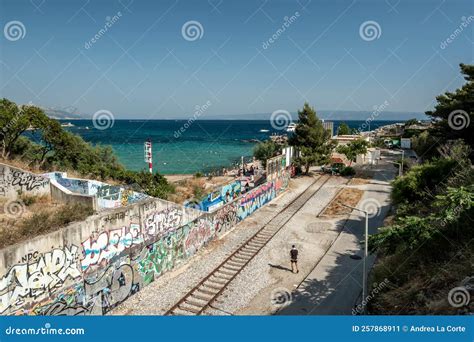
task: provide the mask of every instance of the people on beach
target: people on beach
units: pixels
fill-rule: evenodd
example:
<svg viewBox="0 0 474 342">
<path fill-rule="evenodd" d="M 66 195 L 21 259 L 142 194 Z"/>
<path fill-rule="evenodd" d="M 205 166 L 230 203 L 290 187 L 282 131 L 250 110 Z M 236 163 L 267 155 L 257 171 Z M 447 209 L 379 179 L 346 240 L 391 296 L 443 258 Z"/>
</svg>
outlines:
<svg viewBox="0 0 474 342">
<path fill-rule="evenodd" d="M 296 273 L 299 273 L 299 271 L 297 263 L 298 255 L 298 251 L 295 246 L 296 245 L 292 245 L 292 249 L 290 250 L 291 266 L 292 273 L 294 273 L 294 268 L 296 268 Z"/>
</svg>

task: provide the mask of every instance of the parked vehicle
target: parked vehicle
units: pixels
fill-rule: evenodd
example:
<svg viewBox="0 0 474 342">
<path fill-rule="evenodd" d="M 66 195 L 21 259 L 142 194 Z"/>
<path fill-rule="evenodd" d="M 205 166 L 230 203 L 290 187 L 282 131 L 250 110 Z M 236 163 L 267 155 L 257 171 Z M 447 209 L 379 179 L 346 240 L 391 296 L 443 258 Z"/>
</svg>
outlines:
<svg viewBox="0 0 474 342">
<path fill-rule="evenodd" d="M 326 165 L 322 167 L 322 171 L 326 173 L 337 174 L 338 174 L 345 168 L 345 164 L 341 163 L 334 163 L 330 165 Z"/>
</svg>

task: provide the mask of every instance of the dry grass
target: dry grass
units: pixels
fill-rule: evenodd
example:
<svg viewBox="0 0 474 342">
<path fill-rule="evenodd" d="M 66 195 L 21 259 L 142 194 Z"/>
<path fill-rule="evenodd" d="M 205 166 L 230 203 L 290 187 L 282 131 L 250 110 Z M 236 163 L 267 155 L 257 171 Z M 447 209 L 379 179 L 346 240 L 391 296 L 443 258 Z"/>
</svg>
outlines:
<svg viewBox="0 0 474 342">
<path fill-rule="evenodd" d="M 365 191 L 353 188 L 345 188 L 333 199 L 328 207 L 324 211 L 320 216 L 330 216 L 345 215 L 349 214 L 352 210 L 340 204 L 341 203 L 350 206 L 355 207 L 360 200 L 364 192 Z"/>
<path fill-rule="evenodd" d="M 228 183 L 234 179 L 233 177 L 226 177 L 223 176 L 219 177 L 214 177 L 210 179 L 203 177 L 199 177 L 187 178 L 176 181 L 175 193 L 170 195 L 167 200 L 177 203 L 182 203 L 187 200 L 194 198 L 201 198 L 206 194 L 210 192 L 217 187 Z"/>
<path fill-rule="evenodd" d="M 0 248 L 1 248 L 47 233 L 57 230 L 73 222 L 81 221 L 93 214 L 93 210 L 90 208 L 81 204 L 54 206 L 49 202 L 44 203 L 47 199 L 39 198 L 35 203 L 28 206 L 23 204 L 23 213 L 20 218 L 16 218 L 9 216 L 4 212 L 0 215 Z M 2 210 L 5 210 L 5 206 L 2 204 Z"/>
<path fill-rule="evenodd" d="M 350 185 L 354 186 L 359 185 L 364 185 L 370 183 L 370 179 L 356 178 L 352 178 Z"/>
</svg>

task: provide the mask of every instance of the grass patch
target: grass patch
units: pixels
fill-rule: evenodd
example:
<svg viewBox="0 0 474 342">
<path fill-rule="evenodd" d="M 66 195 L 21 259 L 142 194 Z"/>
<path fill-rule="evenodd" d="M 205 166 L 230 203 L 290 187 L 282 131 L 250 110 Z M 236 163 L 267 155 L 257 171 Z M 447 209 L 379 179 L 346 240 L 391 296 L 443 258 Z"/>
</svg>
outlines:
<svg viewBox="0 0 474 342">
<path fill-rule="evenodd" d="M 345 215 L 350 214 L 352 210 L 342 205 L 341 203 L 353 207 L 355 207 L 360 200 L 364 192 L 364 191 L 359 189 L 353 188 L 345 188 L 333 199 L 328 207 L 324 211 L 320 216 L 330 216 Z"/>
<path fill-rule="evenodd" d="M 93 214 L 93 209 L 82 204 L 71 204 L 52 209 L 44 209 L 36 211 L 31 215 L 19 220 L 9 219 L 4 219 L 0 228 L 0 249 L 8 246 L 36 236 L 54 231 L 71 223 L 77 221 L 81 221 Z"/>
</svg>

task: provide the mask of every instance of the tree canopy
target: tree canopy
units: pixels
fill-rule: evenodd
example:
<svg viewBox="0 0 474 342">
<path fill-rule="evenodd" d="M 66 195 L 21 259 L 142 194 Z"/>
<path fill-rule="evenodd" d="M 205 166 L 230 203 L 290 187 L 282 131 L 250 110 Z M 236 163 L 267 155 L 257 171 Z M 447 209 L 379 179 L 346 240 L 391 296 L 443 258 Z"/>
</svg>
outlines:
<svg viewBox="0 0 474 342">
<path fill-rule="evenodd" d="M 301 154 L 295 159 L 296 164 L 305 167 L 305 172 L 309 173 L 310 166 L 315 165 L 322 165 L 328 163 L 334 146 L 330 139 L 331 137 L 331 133 L 323 127 L 321 120 L 317 116 L 315 110 L 307 103 L 305 103 L 302 109 L 298 111 L 298 117 L 299 121 L 294 133 L 290 138 L 290 145 L 295 146 Z"/>
<path fill-rule="evenodd" d="M 337 135 L 350 135 L 352 131 L 351 130 L 349 126 L 344 122 L 342 122 L 338 127 Z"/>
<path fill-rule="evenodd" d="M 472 148 L 474 148 L 474 136 L 472 128 L 474 124 L 474 65 L 460 64 L 460 68 L 466 82 L 461 88 L 457 89 L 453 92 L 447 92 L 436 97 L 437 103 L 434 110 L 425 113 L 434 120 L 434 127 L 431 132 L 437 139 L 440 144 L 450 140 L 461 139 Z M 473 156 L 471 153 L 471 160 Z"/>
<path fill-rule="evenodd" d="M 271 140 L 266 140 L 268 141 L 261 142 L 257 144 L 254 148 L 253 153 L 254 157 L 262 163 L 263 169 L 264 167 L 265 169 L 267 160 L 273 157 L 278 150 L 279 148 L 276 143 Z"/>
<path fill-rule="evenodd" d="M 369 143 L 363 139 L 361 138 L 352 141 L 346 145 L 341 145 L 337 147 L 337 152 L 343 154 L 347 157 L 351 164 L 352 164 L 352 162 L 356 161 L 357 155 L 361 154 L 364 155 L 367 153 L 367 149 L 369 145 Z"/>
</svg>

